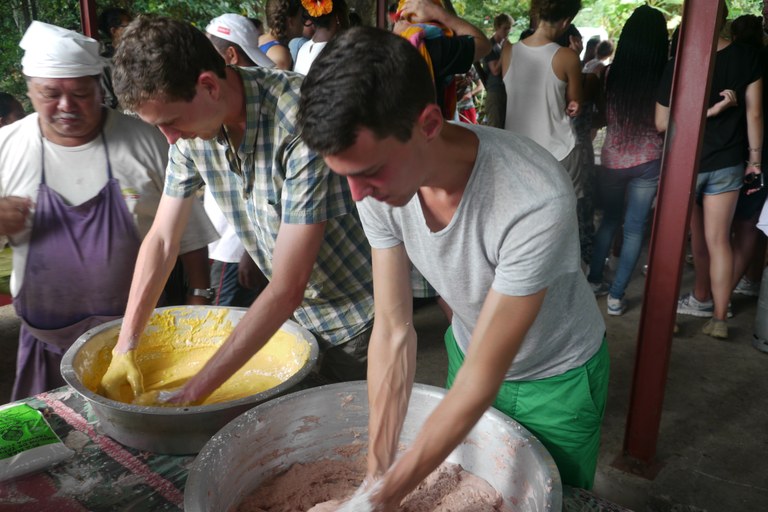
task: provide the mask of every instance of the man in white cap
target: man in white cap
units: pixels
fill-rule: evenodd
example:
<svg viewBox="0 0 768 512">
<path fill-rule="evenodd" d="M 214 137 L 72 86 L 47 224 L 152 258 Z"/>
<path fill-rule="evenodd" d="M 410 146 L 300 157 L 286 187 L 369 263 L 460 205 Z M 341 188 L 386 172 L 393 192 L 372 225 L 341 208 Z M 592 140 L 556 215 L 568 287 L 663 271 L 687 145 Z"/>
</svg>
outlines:
<svg viewBox="0 0 768 512">
<path fill-rule="evenodd" d="M 0 234 L 8 236 L 13 249 L 12 296 L 22 323 L 12 400 L 21 398 L 65 384 L 59 370 L 62 355 L 85 330 L 123 315 L 138 248 L 154 218 L 162 190 L 168 147 L 161 134 L 146 123 L 103 107 L 99 78 L 104 65 L 97 41 L 72 31 L 34 21 L 19 44 L 25 51 L 22 63 L 29 96 L 36 113 L 0 130 Z M 217 236 L 199 204 L 190 204 L 195 220 L 179 242 L 191 288 L 208 289 L 207 244 Z"/>
<path fill-rule="evenodd" d="M 243 16 L 228 12 L 213 19 L 206 28 L 206 33 L 216 49 L 222 56 L 227 64 L 243 67 L 251 67 L 256 66 L 270 68 L 275 67 L 275 63 L 264 54 L 258 47 L 259 32 L 251 20 Z"/>
</svg>

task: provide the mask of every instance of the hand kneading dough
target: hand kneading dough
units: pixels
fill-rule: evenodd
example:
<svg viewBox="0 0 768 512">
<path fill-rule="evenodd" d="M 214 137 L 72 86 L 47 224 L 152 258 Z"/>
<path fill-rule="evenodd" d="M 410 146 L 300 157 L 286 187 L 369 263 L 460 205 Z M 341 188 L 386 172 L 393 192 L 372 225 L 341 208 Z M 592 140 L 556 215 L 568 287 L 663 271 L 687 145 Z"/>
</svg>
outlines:
<svg viewBox="0 0 768 512">
<path fill-rule="evenodd" d="M 136 357 L 143 379 L 145 392 L 154 392 L 172 390 L 179 387 L 200 370 L 233 330 L 234 325 L 228 318 L 229 312 L 226 308 L 209 310 L 204 316 L 185 313 L 183 308 L 165 310 L 152 316 L 138 347 Z M 202 405 L 231 401 L 262 392 L 276 386 L 297 372 L 309 358 L 310 345 L 297 335 L 281 330 L 272 337 L 268 343 L 228 380 L 205 400 Z M 95 393 L 111 359 L 112 343 L 79 357 L 75 369 L 85 386 Z M 107 332 L 117 340 L 117 330 Z"/>
<path fill-rule="evenodd" d="M 351 459 L 326 459 L 308 463 L 295 464 L 285 472 L 265 482 L 239 505 L 236 512 L 304 512 L 312 510 L 315 505 L 333 501 L 337 504 L 352 496 L 361 483 L 365 472 L 365 458 Z M 404 499 L 399 510 L 403 512 L 506 512 L 502 496 L 488 482 L 466 471 L 458 464 L 444 462 Z M 321 505 L 314 510 L 328 510 Z"/>
</svg>

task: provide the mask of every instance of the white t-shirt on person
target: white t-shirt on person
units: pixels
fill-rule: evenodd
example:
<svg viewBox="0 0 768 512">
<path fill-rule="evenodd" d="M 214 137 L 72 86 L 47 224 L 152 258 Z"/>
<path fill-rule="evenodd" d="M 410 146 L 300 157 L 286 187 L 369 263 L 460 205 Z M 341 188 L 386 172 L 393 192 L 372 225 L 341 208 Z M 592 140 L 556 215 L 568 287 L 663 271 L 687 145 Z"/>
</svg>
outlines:
<svg viewBox="0 0 768 512">
<path fill-rule="evenodd" d="M 327 42 L 315 42 L 310 40 L 302 45 L 298 53 L 294 67 L 294 71 L 304 75 L 308 73 L 313 62 L 326 46 Z"/>
<path fill-rule="evenodd" d="M 108 175 L 105 148 L 101 135 L 83 145 L 75 147 L 60 146 L 42 138 L 38 122 L 38 114 L 34 113 L 17 122 L 0 129 L 0 197 L 10 196 L 29 197 L 35 202 L 42 177 L 41 144 L 44 144 L 46 184 L 71 205 L 81 204 L 95 196 L 107 183 Z M 133 215 L 140 238 L 145 237 L 152 223 L 162 194 L 168 155 L 168 144 L 158 130 L 138 119 L 108 109 L 103 131 L 106 140 L 113 175 L 118 181 L 129 212 Z M 199 201 L 193 207 L 189 223 L 182 238 L 180 250 L 181 254 L 204 247 L 218 237 Z M 24 275 L 32 224 L 30 219 L 27 229 L 8 238 L 13 249 L 13 271 L 11 277 L 11 293 L 15 296 L 20 289 Z"/>
<path fill-rule="evenodd" d="M 759 219 L 757 223 L 757 228 L 767 235 L 768 235 L 768 202 L 767 200 L 765 204 L 764 204 L 760 214 Z"/>
<path fill-rule="evenodd" d="M 231 225 L 213 197 L 208 187 L 205 188 L 203 204 L 205 211 L 216 230 L 221 235 L 219 239 L 209 244 L 208 249 L 210 259 L 227 263 L 238 263 L 245 251 L 245 250 L 232 224 Z"/>
<path fill-rule="evenodd" d="M 490 289 L 509 296 L 526 296 L 547 289 L 543 304 L 506 376 L 507 380 L 533 380 L 559 375 L 586 362 L 599 350 L 605 330 L 604 321 L 580 265 L 578 230 L 575 206 L 576 200 L 570 178 L 560 164 L 547 152 L 529 140 L 507 131 L 481 126 L 467 125 L 480 139 L 476 162 L 460 203 L 450 223 L 438 232 L 430 232 L 417 195 L 403 207 L 396 208 L 369 198 L 358 203 L 358 209 L 371 247 L 381 249 L 403 244 L 411 261 L 453 310 L 452 327 L 459 347 L 466 353 L 482 306 Z"/>
</svg>

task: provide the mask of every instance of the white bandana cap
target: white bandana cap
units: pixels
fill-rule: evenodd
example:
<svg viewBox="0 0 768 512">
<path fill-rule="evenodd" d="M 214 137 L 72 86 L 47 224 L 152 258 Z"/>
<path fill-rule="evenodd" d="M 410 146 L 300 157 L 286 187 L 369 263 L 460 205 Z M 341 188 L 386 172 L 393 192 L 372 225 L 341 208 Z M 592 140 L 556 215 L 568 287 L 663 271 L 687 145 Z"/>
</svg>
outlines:
<svg viewBox="0 0 768 512">
<path fill-rule="evenodd" d="M 258 48 L 258 39 L 260 34 L 253 23 L 247 17 L 232 13 L 227 13 L 213 19 L 206 28 L 207 33 L 218 37 L 222 39 L 239 45 L 246 54 L 257 66 L 269 68 L 275 67 L 274 62 L 266 56 L 267 55 Z"/>
<path fill-rule="evenodd" d="M 19 45 L 25 52 L 21 62 L 23 72 L 26 76 L 44 78 L 73 78 L 100 75 L 107 63 L 99 54 L 99 44 L 96 40 L 73 31 L 38 21 L 33 21 L 25 33 Z"/>
</svg>

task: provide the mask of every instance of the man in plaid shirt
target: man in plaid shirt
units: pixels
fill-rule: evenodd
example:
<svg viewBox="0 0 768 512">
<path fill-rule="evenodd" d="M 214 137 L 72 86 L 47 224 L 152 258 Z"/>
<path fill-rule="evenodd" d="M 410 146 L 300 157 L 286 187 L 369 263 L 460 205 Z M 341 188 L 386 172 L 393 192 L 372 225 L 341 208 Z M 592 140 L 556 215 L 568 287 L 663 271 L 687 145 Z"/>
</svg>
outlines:
<svg viewBox="0 0 768 512">
<path fill-rule="evenodd" d="M 115 59 L 114 84 L 122 105 L 137 112 L 141 118 L 159 128 L 171 145 L 164 193 L 156 219 L 141 248 L 122 329 L 103 385 L 109 395 L 117 398 L 143 391 L 133 354 L 176 255 L 180 235 L 198 190 L 206 185 L 251 256 L 270 281 L 230 336 L 203 369 L 170 399 L 179 403 L 199 402 L 217 388 L 259 350 L 291 315 L 316 336 L 323 352 L 320 374 L 335 380 L 365 379 L 368 341 L 372 325 L 373 307 L 370 251 L 345 179 L 334 174 L 299 138 L 295 123 L 302 76 L 260 68 L 241 69 L 227 66 L 206 37 L 190 24 L 166 18 L 139 18 L 126 29 Z"/>
</svg>

